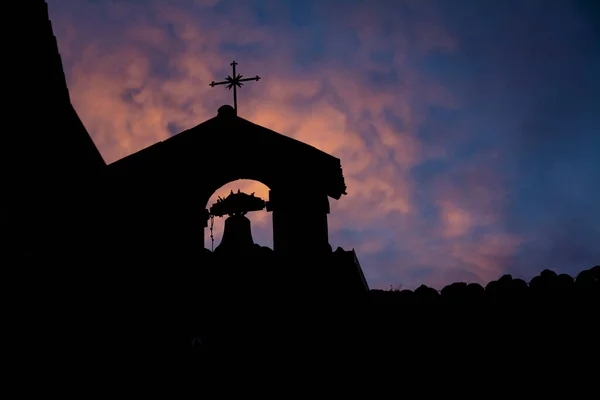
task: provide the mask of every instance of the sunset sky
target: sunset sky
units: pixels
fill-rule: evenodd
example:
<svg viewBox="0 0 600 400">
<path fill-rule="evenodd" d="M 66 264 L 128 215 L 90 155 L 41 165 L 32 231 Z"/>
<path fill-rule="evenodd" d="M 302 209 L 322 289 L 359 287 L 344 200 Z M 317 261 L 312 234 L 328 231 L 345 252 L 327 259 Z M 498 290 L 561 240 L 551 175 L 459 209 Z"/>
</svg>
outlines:
<svg viewBox="0 0 600 400">
<path fill-rule="evenodd" d="M 47 0 L 74 105 L 108 164 L 215 116 L 219 105 L 232 104 L 232 94 L 222 86 L 212 88 L 207 84 L 231 74 L 229 63 L 236 59 L 241 75 L 264 77 L 260 82 L 249 82 L 238 92 L 239 116 L 305 142 L 341 159 L 349 195 L 331 201 L 330 242 L 334 248 L 355 249 L 371 288 L 384 288 L 399 284 L 412 289 L 422 283 L 438 288 L 455 281 L 485 283 L 507 272 L 527 280 L 545 268 L 574 274 L 600 263 L 600 1 L 588 0 L 471 0 L 269 0 Z M 255 242 L 272 247 L 271 215 L 265 211 L 251 214 Z M 228 183 L 210 201 L 240 187 L 267 198 L 267 187 L 254 181 Z M 219 243 L 224 223 L 219 218 L 215 225 L 215 246 Z M 226 160 L 227 149 L 208 149 L 204 152 L 220 152 Z"/>
</svg>

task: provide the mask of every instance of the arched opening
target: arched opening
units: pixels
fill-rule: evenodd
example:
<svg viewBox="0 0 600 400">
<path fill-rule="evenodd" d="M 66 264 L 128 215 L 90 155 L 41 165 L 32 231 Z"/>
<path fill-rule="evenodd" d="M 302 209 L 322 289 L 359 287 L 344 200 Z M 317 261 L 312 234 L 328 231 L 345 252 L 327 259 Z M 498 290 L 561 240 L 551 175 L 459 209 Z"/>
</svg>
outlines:
<svg viewBox="0 0 600 400">
<path fill-rule="evenodd" d="M 269 201 L 269 187 L 259 181 L 246 179 L 239 179 L 230 182 L 222 186 L 213 193 L 204 207 L 208 210 L 216 203 L 219 197 L 224 199 L 233 191 L 234 193 L 239 190 L 247 194 L 252 194 L 266 201 Z M 265 246 L 273 249 L 273 226 L 271 213 L 264 209 L 262 210 L 249 212 L 246 216 L 251 222 L 252 236 L 255 243 L 261 246 Z M 208 227 L 205 228 L 204 241 L 204 247 L 210 250 L 214 250 L 221 242 L 224 232 L 226 216 L 222 217 L 216 217 L 208 223 Z M 213 238 L 211 238 L 211 224 L 212 226 L 212 232 Z"/>
</svg>

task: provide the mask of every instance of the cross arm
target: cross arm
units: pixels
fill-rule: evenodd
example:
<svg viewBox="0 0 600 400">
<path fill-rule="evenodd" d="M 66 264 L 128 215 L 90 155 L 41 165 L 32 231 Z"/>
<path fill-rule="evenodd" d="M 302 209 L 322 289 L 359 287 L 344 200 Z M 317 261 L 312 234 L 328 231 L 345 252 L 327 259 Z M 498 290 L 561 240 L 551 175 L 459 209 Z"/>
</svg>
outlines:
<svg viewBox="0 0 600 400">
<path fill-rule="evenodd" d="M 231 83 L 227 81 L 223 81 L 217 82 L 213 81 L 208 85 L 212 87 L 213 87 L 217 85 L 221 85 Z"/>
<path fill-rule="evenodd" d="M 262 78 L 261 77 L 257 75 L 257 76 L 250 78 L 239 79 L 240 82 L 255 80 L 258 81 Z"/>
</svg>

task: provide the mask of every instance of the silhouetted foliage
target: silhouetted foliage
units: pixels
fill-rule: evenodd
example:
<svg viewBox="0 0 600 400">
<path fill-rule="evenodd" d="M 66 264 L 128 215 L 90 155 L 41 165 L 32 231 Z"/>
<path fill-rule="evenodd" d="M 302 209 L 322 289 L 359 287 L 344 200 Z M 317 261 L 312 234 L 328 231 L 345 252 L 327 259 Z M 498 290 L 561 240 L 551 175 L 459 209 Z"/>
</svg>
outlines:
<svg viewBox="0 0 600 400">
<path fill-rule="evenodd" d="M 573 306 L 599 300 L 600 290 L 599 276 L 600 266 L 595 267 L 581 272 L 575 279 L 567 274 L 558 275 L 553 271 L 546 269 L 528 283 L 521 279 L 515 279 L 509 274 L 501 276 L 498 280 L 489 282 L 484 288 L 476 283 L 455 282 L 443 288 L 438 292 L 436 290 L 423 285 L 419 287 L 413 292 L 405 290 L 399 291 L 391 290 L 387 291 L 379 290 L 371 290 L 371 297 L 376 303 L 388 302 L 396 305 L 415 304 L 427 304 L 437 301 L 441 304 L 454 305 L 508 305 L 520 307 L 533 304 L 546 305 L 559 304 L 563 305 L 568 304 Z"/>
</svg>

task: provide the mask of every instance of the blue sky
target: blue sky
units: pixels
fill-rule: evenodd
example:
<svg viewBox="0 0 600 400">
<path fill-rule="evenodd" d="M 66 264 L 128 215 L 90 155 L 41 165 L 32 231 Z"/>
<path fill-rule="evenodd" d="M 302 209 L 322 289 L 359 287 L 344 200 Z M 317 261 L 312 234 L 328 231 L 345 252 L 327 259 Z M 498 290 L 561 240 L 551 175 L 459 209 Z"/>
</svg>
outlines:
<svg viewBox="0 0 600 400">
<path fill-rule="evenodd" d="M 232 101 L 227 89 L 207 87 L 209 82 L 228 76 L 230 60 L 237 60 L 239 72 L 247 76 L 262 75 L 263 80 L 245 85 L 239 93 L 240 116 L 308 143 L 341 158 L 349 195 L 331 203 L 330 242 L 334 247 L 355 248 L 371 287 L 386 287 L 400 282 L 409 289 L 423 283 L 439 287 L 457 280 L 484 283 L 506 272 L 527 279 L 546 268 L 573 274 L 600 263 L 600 61 L 599 3 L 594 1 L 509 0 L 501 2 L 456 0 L 450 1 L 236 1 L 232 0 L 114 1 L 49 0 L 50 13 L 64 63 L 72 101 L 107 162 L 112 162 L 214 116 L 218 107 Z M 270 215 L 264 212 L 252 215 L 255 241 L 271 244 Z M 265 195 L 268 188 L 256 182 L 232 182 L 213 196 L 239 187 Z M 223 221 L 217 221 L 216 236 L 219 241 Z"/>
</svg>

